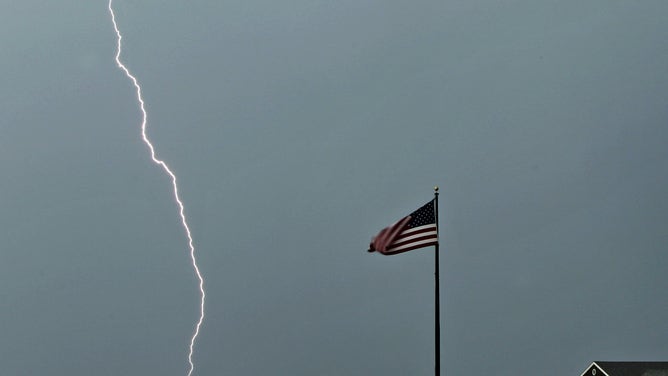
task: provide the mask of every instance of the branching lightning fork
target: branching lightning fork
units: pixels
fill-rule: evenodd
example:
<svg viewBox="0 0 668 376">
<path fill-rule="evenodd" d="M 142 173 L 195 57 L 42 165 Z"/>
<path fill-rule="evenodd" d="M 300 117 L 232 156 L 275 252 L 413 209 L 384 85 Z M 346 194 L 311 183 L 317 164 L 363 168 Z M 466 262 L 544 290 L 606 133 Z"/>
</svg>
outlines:
<svg viewBox="0 0 668 376">
<path fill-rule="evenodd" d="M 120 57 L 122 51 L 121 44 L 122 37 L 117 24 L 112 6 L 112 0 L 109 0 L 108 7 L 113 25 L 117 38 L 117 51 L 115 57 L 116 64 L 132 82 L 136 90 L 137 99 L 142 113 L 141 134 L 143 141 L 149 149 L 153 162 L 161 166 L 164 171 L 171 179 L 173 190 L 174 198 L 178 206 L 182 224 L 187 236 L 191 260 L 193 268 L 199 280 L 199 288 L 201 297 L 200 304 L 200 315 L 191 338 L 189 346 L 188 362 L 190 367 L 187 376 L 191 375 L 194 369 L 193 357 L 194 345 L 204 319 L 204 307 L 205 299 L 204 280 L 200 272 L 196 259 L 192 236 L 184 212 L 184 205 L 179 197 L 177 179 L 175 175 L 164 161 L 157 158 L 154 147 L 147 136 L 146 132 L 147 118 L 147 114 L 144 101 L 142 97 L 141 88 L 136 77 L 132 75 L 128 68 L 121 62 Z"/>
</svg>

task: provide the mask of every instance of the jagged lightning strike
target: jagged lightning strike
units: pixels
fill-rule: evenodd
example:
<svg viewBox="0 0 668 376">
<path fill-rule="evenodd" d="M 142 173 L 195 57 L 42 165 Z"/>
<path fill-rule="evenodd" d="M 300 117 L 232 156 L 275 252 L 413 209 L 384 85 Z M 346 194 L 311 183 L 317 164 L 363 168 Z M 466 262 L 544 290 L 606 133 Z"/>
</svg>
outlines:
<svg viewBox="0 0 668 376">
<path fill-rule="evenodd" d="M 115 18 L 115 14 L 112 7 L 113 0 L 109 0 L 108 7 L 111 16 L 111 20 L 117 37 L 117 51 L 115 57 L 116 64 L 132 82 L 136 90 L 137 100 L 142 113 L 141 132 L 142 139 L 149 149 L 152 161 L 161 166 L 164 171 L 171 179 L 173 188 L 174 198 L 178 206 L 182 224 L 187 236 L 191 260 L 193 268 L 199 280 L 200 299 L 200 315 L 195 327 L 195 329 L 190 341 L 188 359 L 189 367 L 188 376 L 191 375 L 194 369 L 194 364 L 192 358 L 194 350 L 194 345 L 204 319 L 204 306 L 206 294 L 204 288 L 204 280 L 200 272 L 196 259 L 192 236 L 184 212 L 184 205 L 179 196 L 176 176 L 171 170 L 165 162 L 157 158 L 154 147 L 147 136 L 146 132 L 147 118 L 147 114 L 141 92 L 141 88 L 136 78 L 120 60 L 122 49 L 121 41 L 122 37 Z"/>
</svg>

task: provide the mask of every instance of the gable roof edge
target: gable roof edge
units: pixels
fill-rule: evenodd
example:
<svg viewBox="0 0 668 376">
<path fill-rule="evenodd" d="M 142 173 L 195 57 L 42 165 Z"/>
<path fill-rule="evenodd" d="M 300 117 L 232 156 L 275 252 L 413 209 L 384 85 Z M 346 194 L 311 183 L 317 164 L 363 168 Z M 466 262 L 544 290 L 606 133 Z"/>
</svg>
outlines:
<svg viewBox="0 0 668 376">
<path fill-rule="evenodd" d="M 586 368 L 580 376 L 585 376 L 586 373 L 594 366 L 602 372 L 604 374 L 601 376 L 609 376 L 606 371 L 594 361 Z"/>
</svg>

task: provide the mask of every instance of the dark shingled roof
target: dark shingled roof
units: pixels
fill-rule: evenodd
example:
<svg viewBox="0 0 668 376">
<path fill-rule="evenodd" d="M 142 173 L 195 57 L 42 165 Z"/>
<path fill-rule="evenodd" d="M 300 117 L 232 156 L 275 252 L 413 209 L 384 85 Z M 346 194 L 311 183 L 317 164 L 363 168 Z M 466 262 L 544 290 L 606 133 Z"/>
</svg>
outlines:
<svg viewBox="0 0 668 376">
<path fill-rule="evenodd" d="M 593 363 L 609 376 L 668 376 L 668 362 L 625 362 L 603 361 L 597 361 Z"/>
</svg>

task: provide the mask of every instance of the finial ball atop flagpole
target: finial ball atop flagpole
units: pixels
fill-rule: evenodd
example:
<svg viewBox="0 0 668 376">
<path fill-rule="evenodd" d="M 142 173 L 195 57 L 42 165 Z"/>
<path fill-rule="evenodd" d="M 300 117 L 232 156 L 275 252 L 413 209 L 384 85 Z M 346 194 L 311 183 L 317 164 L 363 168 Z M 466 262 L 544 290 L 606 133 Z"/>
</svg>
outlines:
<svg viewBox="0 0 668 376">
<path fill-rule="evenodd" d="M 438 193 L 439 189 L 438 185 L 437 187 L 436 185 L 434 188 L 435 193 Z"/>
</svg>

